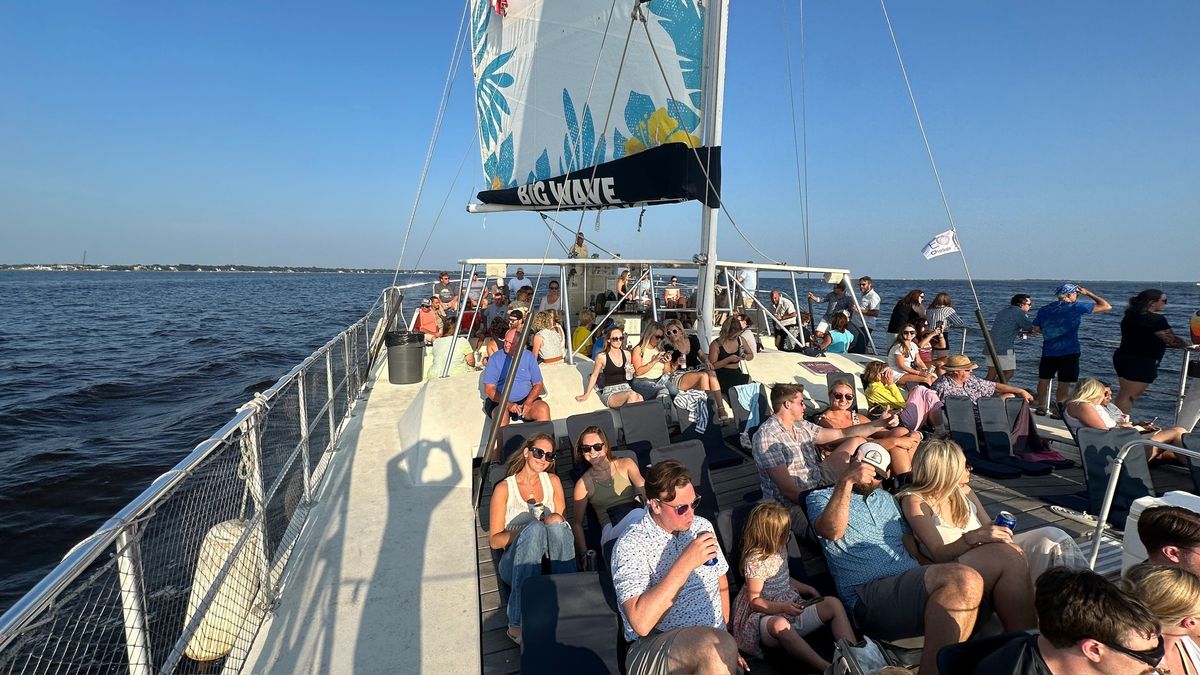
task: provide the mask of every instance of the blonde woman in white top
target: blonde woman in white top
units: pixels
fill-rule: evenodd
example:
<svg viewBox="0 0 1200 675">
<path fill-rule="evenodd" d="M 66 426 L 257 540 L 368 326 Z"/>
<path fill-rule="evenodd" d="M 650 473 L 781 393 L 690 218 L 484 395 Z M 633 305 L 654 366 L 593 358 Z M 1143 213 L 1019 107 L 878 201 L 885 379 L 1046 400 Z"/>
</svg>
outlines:
<svg viewBox="0 0 1200 675">
<path fill-rule="evenodd" d="M 508 462 L 508 477 L 495 485 L 490 502 L 489 541 L 491 548 L 504 550 L 497 571 L 500 578 L 511 586 L 508 609 L 508 636 L 519 643 L 521 631 L 521 589 L 525 580 L 541 573 L 542 558 L 549 556 L 551 573 L 571 572 L 576 570 L 574 542 L 570 527 L 563 517 L 565 498 L 561 480 L 551 471 L 554 460 L 554 441 L 548 434 L 534 434 Z"/>
<path fill-rule="evenodd" d="M 1160 672 L 1176 675 L 1200 675 L 1200 646 L 1196 643 L 1200 635 L 1200 578 L 1182 567 L 1141 563 L 1130 568 L 1122 581 L 1123 588 L 1137 597 L 1157 616 L 1160 622 L 1165 655 L 1158 667 Z"/>
<path fill-rule="evenodd" d="M 1046 570 L 1057 566 L 1086 567 L 1086 560 L 1071 536 L 1059 528 L 1045 527 L 1015 534 L 1007 528 L 995 525 L 978 497 L 969 486 L 970 468 L 959 445 L 947 439 L 933 439 L 922 445 L 913 457 L 912 484 L 897 495 L 903 513 L 912 530 L 922 553 L 937 563 L 953 562 L 980 545 L 997 542 L 1009 544 L 1021 551 L 1028 565 L 1030 580 L 1034 581 Z"/>
<path fill-rule="evenodd" d="M 533 351 L 540 363 L 554 363 L 562 361 L 565 353 L 565 344 L 562 330 L 555 324 L 555 315 L 553 310 L 542 310 L 533 315 L 532 323 L 536 332 L 532 343 Z"/>
</svg>

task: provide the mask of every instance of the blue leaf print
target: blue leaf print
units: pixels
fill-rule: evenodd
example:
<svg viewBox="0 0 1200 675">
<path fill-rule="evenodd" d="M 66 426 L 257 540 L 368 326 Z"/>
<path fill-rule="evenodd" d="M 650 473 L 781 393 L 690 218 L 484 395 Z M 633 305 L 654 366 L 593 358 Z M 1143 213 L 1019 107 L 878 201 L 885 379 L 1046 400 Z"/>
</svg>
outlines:
<svg viewBox="0 0 1200 675">
<path fill-rule="evenodd" d="M 614 128 L 614 152 L 613 159 L 619 159 L 625 157 L 625 145 L 626 139 L 619 129 Z"/>
<path fill-rule="evenodd" d="M 563 148 L 563 159 L 560 163 L 561 174 L 576 170 L 576 164 L 574 154 L 570 142 L 569 136 L 564 135 Z"/>
<path fill-rule="evenodd" d="M 586 103 L 583 110 L 582 138 L 579 147 L 580 160 L 579 162 L 580 166 L 590 166 L 599 162 L 594 159 L 595 132 L 594 125 L 589 107 Z"/>
<path fill-rule="evenodd" d="M 704 26 L 704 8 L 698 5 L 696 0 L 656 0 L 649 5 L 650 12 L 660 17 L 659 24 L 672 40 L 678 57 L 683 81 L 688 90 L 690 99 L 695 109 L 702 109 L 701 87 L 702 77 L 701 73 Z"/>
<path fill-rule="evenodd" d="M 478 67 L 484 56 L 487 45 L 486 34 L 490 19 L 489 4 L 488 0 L 475 0 L 475 5 L 472 11 L 472 46 L 474 67 Z"/>
<path fill-rule="evenodd" d="M 530 174 L 534 178 L 528 182 L 533 182 L 533 180 L 546 180 L 551 178 L 551 168 L 547 150 L 544 149 L 535 164 L 535 171 Z"/>
<path fill-rule="evenodd" d="M 514 169 L 514 163 L 512 135 L 510 133 L 501 144 L 499 150 L 485 158 L 484 169 L 489 185 L 488 189 L 516 188 L 516 183 L 512 176 Z"/>
<path fill-rule="evenodd" d="M 650 96 L 631 90 L 625 109 L 625 120 L 627 128 L 633 136 L 639 139 L 644 147 L 651 147 L 652 143 L 649 137 L 648 122 L 655 109 L 654 103 Z"/>
<path fill-rule="evenodd" d="M 568 90 L 564 87 L 563 92 L 563 101 L 564 119 L 566 123 L 568 132 L 564 144 L 568 143 L 574 149 L 579 149 L 579 139 L 578 118 L 574 107 L 573 102 Z"/>
<path fill-rule="evenodd" d="M 481 143 L 486 147 L 490 147 L 501 136 L 503 116 L 512 112 L 501 89 L 509 87 L 515 82 L 513 76 L 500 70 L 512 57 L 515 49 L 496 56 L 480 73 L 476 86 L 476 103 Z"/>
<path fill-rule="evenodd" d="M 679 122 L 680 126 L 690 133 L 696 130 L 700 122 L 700 118 L 687 104 L 673 99 L 669 99 L 667 105 L 668 114 L 675 120 Z"/>
</svg>

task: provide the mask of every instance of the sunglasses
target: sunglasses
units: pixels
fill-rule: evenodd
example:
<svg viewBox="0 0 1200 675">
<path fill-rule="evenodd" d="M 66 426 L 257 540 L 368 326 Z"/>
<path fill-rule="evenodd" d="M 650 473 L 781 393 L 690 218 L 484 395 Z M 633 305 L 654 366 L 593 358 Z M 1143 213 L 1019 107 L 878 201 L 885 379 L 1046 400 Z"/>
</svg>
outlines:
<svg viewBox="0 0 1200 675">
<path fill-rule="evenodd" d="M 902 335 L 916 335 L 916 332 L 914 331 L 904 331 L 903 330 Z"/>
<path fill-rule="evenodd" d="M 528 448 L 530 455 L 536 458 L 551 461 L 553 460 L 554 453 L 553 449 L 548 451 L 537 447 Z"/>
<path fill-rule="evenodd" d="M 653 335 L 651 339 L 661 340 L 664 336 L 664 334 L 660 333 Z"/>
<path fill-rule="evenodd" d="M 551 290 L 558 290 L 560 286 L 556 285 L 552 285 L 548 287 Z"/>
<path fill-rule="evenodd" d="M 625 336 L 621 335 L 623 336 L 611 336 L 609 337 L 609 341 L 616 342 L 623 341 Z"/>
<path fill-rule="evenodd" d="M 667 331 L 667 334 L 672 335 L 676 335 L 680 333 L 679 329 L 672 328 Z"/>
<path fill-rule="evenodd" d="M 605 449 L 605 444 L 601 442 L 602 443 L 586 444 L 580 444 L 579 448 L 581 453 L 585 455 L 588 454 L 601 452 Z"/>
<path fill-rule="evenodd" d="M 693 502 L 680 505 L 669 504 L 660 499 L 656 499 L 662 507 L 668 508 L 674 511 L 677 516 L 682 516 L 690 510 L 696 509 L 701 501 L 701 499 L 698 495 Z"/>
<path fill-rule="evenodd" d="M 832 399 L 837 400 L 853 401 L 855 397 L 854 394 L 850 393 L 836 393 L 832 395 Z"/>
<path fill-rule="evenodd" d="M 1162 660 L 1166 652 L 1162 635 L 1158 634 L 1158 644 L 1152 648 L 1144 650 L 1133 650 L 1121 645 L 1100 641 L 1104 645 L 1116 651 L 1126 655 L 1155 669 Z"/>
</svg>

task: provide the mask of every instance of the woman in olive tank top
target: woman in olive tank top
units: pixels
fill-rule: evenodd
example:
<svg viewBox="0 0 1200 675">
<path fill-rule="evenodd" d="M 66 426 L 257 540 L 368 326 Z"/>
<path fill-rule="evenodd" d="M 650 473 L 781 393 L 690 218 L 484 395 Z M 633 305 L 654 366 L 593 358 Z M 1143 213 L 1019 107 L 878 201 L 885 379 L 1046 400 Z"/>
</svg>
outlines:
<svg viewBox="0 0 1200 675">
<path fill-rule="evenodd" d="M 622 457 L 613 457 L 604 431 L 595 425 L 583 429 L 575 445 L 575 460 L 577 465 L 590 467 L 574 485 L 573 530 L 579 552 L 588 550 L 583 535 L 583 525 L 587 507 L 590 503 L 602 526 L 601 543 L 617 537 L 628 525 L 636 520 L 643 512 L 637 500 L 645 501 L 644 480 L 634 460 Z M 618 522 L 613 522 L 608 512 L 615 507 L 626 507 Z"/>
</svg>

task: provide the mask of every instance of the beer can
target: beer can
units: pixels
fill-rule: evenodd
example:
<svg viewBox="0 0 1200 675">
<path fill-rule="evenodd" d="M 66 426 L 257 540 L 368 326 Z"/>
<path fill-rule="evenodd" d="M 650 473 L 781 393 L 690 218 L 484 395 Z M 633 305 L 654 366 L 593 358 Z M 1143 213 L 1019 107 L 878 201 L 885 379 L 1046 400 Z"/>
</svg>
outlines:
<svg viewBox="0 0 1200 675">
<path fill-rule="evenodd" d="M 703 564 L 706 566 L 713 566 L 717 565 L 718 561 L 718 558 L 714 557 Z"/>
<path fill-rule="evenodd" d="M 995 525 L 1001 526 L 1009 529 L 1014 530 L 1016 523 L 1015 516 L 1011 513 L 1006 511 L 1000 511 L 996 517 L 995 521 Z"/>
</svg>

